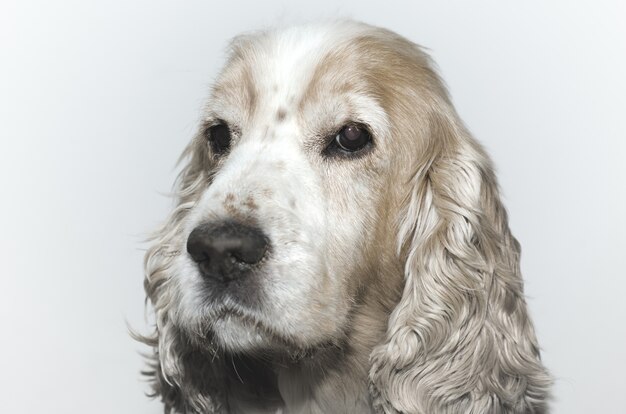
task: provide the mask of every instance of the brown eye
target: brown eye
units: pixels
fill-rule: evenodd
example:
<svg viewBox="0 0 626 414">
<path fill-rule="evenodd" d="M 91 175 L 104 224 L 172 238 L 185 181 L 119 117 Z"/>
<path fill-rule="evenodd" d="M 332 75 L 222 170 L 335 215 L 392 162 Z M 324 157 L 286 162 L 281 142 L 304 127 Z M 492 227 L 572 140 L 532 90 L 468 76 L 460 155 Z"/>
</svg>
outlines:
<svg viewBox="0 0 626 414">
<path fill-rule="evenodd" d="M 366 147 L 371 141 L 371 136 L 369 132 L 365 127 L 353 124 L 344 126 L 336 136 L 334 141 L 339 149 L 348 152 L 356 152 Z"/>
<path fill-rule="evenodd" d="M 224 123 L 220 123 L 210 127 L 207 132 L 208 138 L 216 154 L 221 154 L 225 152 L 229 149 L 231 140 L 231 133 L 228 125 Z"/>
</svg>

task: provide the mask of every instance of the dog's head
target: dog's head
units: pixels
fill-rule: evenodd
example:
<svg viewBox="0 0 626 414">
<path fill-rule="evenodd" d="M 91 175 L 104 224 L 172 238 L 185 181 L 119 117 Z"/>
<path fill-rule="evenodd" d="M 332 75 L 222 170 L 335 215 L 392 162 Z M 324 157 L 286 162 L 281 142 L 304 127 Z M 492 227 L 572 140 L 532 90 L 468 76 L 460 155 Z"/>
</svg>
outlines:
<svg viewBox="0 0 626 414">
<path fill-rule="evenodd" d="M 233 41 L 229 60 L 213 87 L 202 126 L 186 151 L 187 163 L 179 180 L 179 203 L 146 256 L 146 289 L 157 314 L 159 365 L 164 378 L 180 386 L 185 374 L 180 349 L 185 347 L 242 353 L 306 351 L 343 340 L 351 327 L 351 316 L 368 291 L 376 290 L 381 304 L 395 300 L 387 334 L 372 354 L 371 387 L 377 407 L 411 412 L 435 408 L 452 399 L 460 406 L 476 406 L 477 398 L 488 409 L 495 393 L 515 405 L 522 395 L 527 406 L 541 400 L 539 389 L 545 385 L 532 328 L 527 319 L 517 264 L 518 248 L 508 229 L 489 161 L 461 124 L 427 56 L 414 44 L 388 31 L 348 21 L 242 36 Z M 486 367 L 471 366 L 483 357 Z M 496 351 L 496 343 L 510 347 Z M 518 364 L 526 364 L 522 376 Z"/>
<path fill-rule="evenodd" d="M 180 253 L 173 259 L 168 276 L 177 296 L 171 315 L 176 325 L 193 334 L 206 337 L 209 332 L 219 346 L 241 352 L 285 345 L 306 348 L 341 337 L 357 295 L 378 277 L 394 277 L 380 274 L 380 257 L 396 253 L 395 236 L 401 193 L 415 167 L 412 155 L 420 144 L 415 134 L 421 126 L 416 119 L 393 119 L 401 116 L 414 117 L 416 112 L 397 114 L 392 107 L 415 92 L 407 89 L 415 79 L 401 79 L 398 66 L 413 73 L 430 72 L 425 58 L 415 47 L 405 48 L 403 54 L 382 51 L 387 42 L 402 42 L 388 33 L 370 33 L 370 28 L 346 22 L 344 27 L 321 33 L 312 30 L 236 38 L 228 63 L 214 86 L 201 130 L 189 149 L 191 160 L 181 184 L 186 200 L 179 208 L 180 220 L 168 248 Z M 427 96 L 414 96 L 417 102 Z"/>
</svg>

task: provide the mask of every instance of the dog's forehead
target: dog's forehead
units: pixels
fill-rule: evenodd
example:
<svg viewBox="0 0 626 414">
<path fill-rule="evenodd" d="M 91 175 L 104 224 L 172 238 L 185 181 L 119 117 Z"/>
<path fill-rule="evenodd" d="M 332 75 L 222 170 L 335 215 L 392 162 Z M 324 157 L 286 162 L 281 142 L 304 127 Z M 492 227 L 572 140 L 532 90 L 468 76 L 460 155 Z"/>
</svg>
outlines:
<svg viewBox="0 0 626 414">
<path fill-rule="evenodd" d="M 243 112 L 237 118 L 251 119 L 260 115 L 266 119 L 270 116 L 279 123 L 289 116 L 303 110 L 313 91 L 320 88 L 320 78 L 326 78 L 336 83 L 347 82 L 351 79 L 340 79 L 342 75 L 338 70 L 337 56 L 332 56 L 337 48 L 373 30 L 370 26 L 349 21 L 341 22 L 300 26 L 258 34 L 241 36 L 234 39 L 231 45 L 232 55 L 214 88 L 213 99 L 223 103 L 227 103 Z"/>
</svg>

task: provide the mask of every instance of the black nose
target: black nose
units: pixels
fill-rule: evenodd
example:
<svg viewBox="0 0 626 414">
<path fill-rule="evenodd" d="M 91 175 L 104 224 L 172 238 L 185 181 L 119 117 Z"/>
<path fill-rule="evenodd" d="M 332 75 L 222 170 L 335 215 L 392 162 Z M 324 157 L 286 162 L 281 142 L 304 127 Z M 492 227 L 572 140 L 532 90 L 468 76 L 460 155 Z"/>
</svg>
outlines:
<svg viewBox="0 0 626 414">
<path fill-rule="evenodd" d="M 188 237 L 187 244 L 187 250 L 191 257 L 198 265 L 200 270 L 204 277 L 224 281 L 232 280 L 249 274 L 252 266 L 260 262 L 268 249 L 268 239 L 259 228 L 235 222 L 230 222 L 211 223 L 203 224 L 195 228 Z"/>
</svg>

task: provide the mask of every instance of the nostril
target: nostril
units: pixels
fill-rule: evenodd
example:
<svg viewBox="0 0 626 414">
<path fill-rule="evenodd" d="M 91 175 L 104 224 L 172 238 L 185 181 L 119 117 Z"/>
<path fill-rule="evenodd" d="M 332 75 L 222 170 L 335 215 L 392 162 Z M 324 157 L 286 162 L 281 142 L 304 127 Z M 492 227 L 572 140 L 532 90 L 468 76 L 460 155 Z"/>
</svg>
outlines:
<svg viewBox="0 0 626 414">
<path fill-rule="evenodd" d="M 254 265 L 260 262 L 268 250 L 268 239 L 259 228 L 235 222 L 222 222 L 220 223 L 209 223 L 198 226 L 190 234 L 187 241 L 187 250 L 193 260 L 198 264 L 201 271 L 205 276 L 231 279 L 245 273 L 243 267 Z"/>
<path fill-rule="evenodd" d="M 202 226 L 199 226 L 192 231 L 188 238 L 187 243 L 187 250 L 190 255 L 195 262 L 202 262 L 208 260 L 212 254 L 211 247 L 209 242 L 209 238 L 206 230 L 208 230 Z"/>
<path fill-rule="evenodd" d="M 236 259 L 247 264 L 257 264 L 263 257 L 267 249 L 267 240 L 263 234 L 259 229 L 251 227 L 243 227 L 238 229 L 238 234 L 227 237 L 217 243 L 223 246 L 224 251 L 230 254 Z"/>
</svg>

